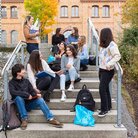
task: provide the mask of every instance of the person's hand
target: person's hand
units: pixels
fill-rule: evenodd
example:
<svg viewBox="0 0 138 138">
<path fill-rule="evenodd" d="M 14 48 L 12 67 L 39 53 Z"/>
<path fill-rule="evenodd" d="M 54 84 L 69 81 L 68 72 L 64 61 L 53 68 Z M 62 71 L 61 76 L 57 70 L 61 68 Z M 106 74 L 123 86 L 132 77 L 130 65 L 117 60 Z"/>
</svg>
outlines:
<svg viewBox="0 0 138 138">
<path fill-rule="evenodd" d="M 70 69 L 72 66 L 73 65 L 67 64 L 66 67 L 68 69 Z"/>
<path fill-rule="evenodd" d="M 61 69 L 60 71 L 54 72 L 59 75 L 60 75 L 64 73 Z"/>
<path fill-rule="evenodd" d="M 35 88 L 34 89 L 37 94 L 40 94 L 41 92 L 39 89 Z"/>
<path fill-rule="evenodd" d="M 35 36 L 39 36 L 39 32 L 37 31 L 35 34 Z"/>
<path fill-rule="evenodd" d="M 31 100 L 32 98 L 32 96 L 30 94 L 28 100 Z"/>
<path fill-rule="evenodd" d="M 107 65 L 106 68 L 109 72 L 111 70 L 110 66 Z"/>
<path fill-rule="evenodd" d="M 42 97 L 41 94 L 37 94 L 38 98 L 41 98 Z"/>
<path fill-rule="evenodd" d="M 62 57 L 58 54 L 56 54 L 55 56 L 56 58 L 60 58 Z"/>
</svg>

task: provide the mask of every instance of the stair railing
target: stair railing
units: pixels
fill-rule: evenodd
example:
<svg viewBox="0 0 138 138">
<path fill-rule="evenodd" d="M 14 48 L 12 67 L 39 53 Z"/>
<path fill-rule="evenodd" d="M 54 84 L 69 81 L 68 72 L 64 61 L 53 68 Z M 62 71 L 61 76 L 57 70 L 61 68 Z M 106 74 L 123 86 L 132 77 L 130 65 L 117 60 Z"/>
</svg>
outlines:
<svg viewBox="0 0 138 138">
<path fill-rule="evenodd" d="M 3 69 L 1 73 L 1 75 L 3 78 L 4 87 L 3 98 L 4 100 L 8 98 L 9 94 L 8 96 L 9 89 L 8 91 L 8 83 L 10 76 L 11 75 L 10 70 L 13 65 L 17 63 L 22 63 L 24 66 L 25 62 L 25 50 L 24 50 L 26 46 L 26 43 L 22 41 L 19 41 L 19 42 L 10 56 Z"/>
<path fill-rule="evenodd" d="M 121 105 L 122 103 L 121 104 L 122 99 L 121 93 L 123 92 L 121 92 L 122 90 L 121 91 L 122 85 L 122 79 L 123 71 L 120 64 L 119 63 L 118 61 L 115 65 L 115 69 L 117 73 L 117 125 L 116 123 L 115 127 L 124 127 L 122 124 L 122 120 L 121 113 L 122 109 L 121 111 L 122 107 Z"/>
<path fill-rule="evenodd" d="M 99 69 L 98 64 L 98 57 L 99 53 L 98 55 L 99 51 L 98 53 L 99 47 L 99 37 L 95 28 L 92 22 L 91 18 L 88 18 L 88 44 L 90 52 L 90 54 L 94 55 L 95 57 L 96 55 L 96 67 L 97 71 Z M 115 69 L 117 73 L 117 125 L 116 123 L 115 127 L 123 127 L 122 123 L 121 114 L 121 103 L 122 99 L 121 94 L 121 89 L 122 79 L 123 71 L 119 63 L 116 63 L 115 65 Z M 109 85 L 111 94 L 112 96 L 112 80 Z M 95 43 L 94 41 L 95 39 Z"/>
<path fill-rule="evenodd" d="M 97 32 L 92 22 L 90 17 L 89 17 L 87 22 L 88 24 L 88 39 L 89 53 L 91 56 L 96 57 L 96 69 L 97 71 L 99 67 L 98 66 L 98 53 L 99 41 L 99 37 Z"/>
</svg>

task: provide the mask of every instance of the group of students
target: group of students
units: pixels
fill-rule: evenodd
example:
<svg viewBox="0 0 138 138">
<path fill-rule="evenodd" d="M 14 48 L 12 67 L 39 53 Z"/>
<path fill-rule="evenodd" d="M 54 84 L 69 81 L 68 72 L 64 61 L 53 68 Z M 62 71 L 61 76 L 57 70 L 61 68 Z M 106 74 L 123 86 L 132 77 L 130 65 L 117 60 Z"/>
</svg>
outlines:
<svg viewBox="0 0 138 138">
<path fill-rule="evenodd" d="M 34 38 L 39 35 L 39 31 L 31 34 L 29 30 L 34 20 L 32 16 L 27 16 L 24 25 L 24 35 L 26 39 L 27 45 L 27 50 L 30 54 L 29 60 L 27 65 L 27 69 L 28 79 L 24 78 L 25 74 L 25 70 L 23 64 L 17 64 L 13 66 L 12 71 L 13 78 L 9 83 L 9 90 L 11 94 L 12 98 L 15 102 L 18 108 L 22 122 L 21 127 L 22 129 L 26 129 L 27 125 L 27 120 L 28 118 L 27 111 L 29 111 L 38 107 L 43 111 L 44 115 L 48 121 L 50 123 L 59 127 L 63 127 L 63 124 L 56 120 L 45 102 L 50 102 L 50 95 L 59 83 L 60 81 L 60 89 L 62 93 L 61 96 L 61 101 L 65 101 L 66 97 L 65 82 L 69 80 L 72 81 L 67 91 L 72 91 L 74 88 L 74 81 L 80 77 L 79 71 L 81 65 L 85 71 L 86 67 L 88 60 L 88 52 L 86 44 L 86 40 L 85 36 L 78 36 L 78 30 L 75 26 L 72 30 L 72 34 L 68 38 L 66 42 L 64 36 L 60 32 L 61 28 L 57 28 L 56 32 L 58 35 L 55 34 L 52 38 L 52 45 L 58 45 L 59 50 L 54 56 L 61 62 L 61 66 L 60 70 L 54 71 L 50 68 L 47 62 L 43 59 L 38 47 L 38 41 Z M 103 118 L 112 108 L 111 98 L 109 88 L 109 84 L 114 74 L 114 66 L 116 62 L 120 60 L 121 56 L 117 46 L 114 41 L 112 33 L 109 28 L 105 28 L 101 30 L 100 37 L 100 41 L 99 64 L 99 78 L 100 82 L 99 86 L 99 90 L 101 101 L 101 107 L 98 116 Z M 50 74 L 52 74 L 52 77 L 50 76 L 39 78 L 36 77 L 37 72 L 38 73 L 42 71 L 45 71 Z M 42 97 L 43 94 L 43 99 Z"/>
</svg>

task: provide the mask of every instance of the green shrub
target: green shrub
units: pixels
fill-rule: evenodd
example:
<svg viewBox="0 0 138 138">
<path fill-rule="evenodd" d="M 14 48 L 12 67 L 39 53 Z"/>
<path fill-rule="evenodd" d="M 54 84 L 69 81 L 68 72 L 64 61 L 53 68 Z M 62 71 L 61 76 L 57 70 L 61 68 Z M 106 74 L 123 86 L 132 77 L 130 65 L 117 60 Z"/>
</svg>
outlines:
<svg viewBox="0 0 138 138">
<path fill-rule="evenodd" d="M 129 82 L 138 82 L 138 59 L 137 61 L 138 53 L 138 28 L 133 28 L 135 27 L 128 29 L 126 29 L 124 30 L 123 35 L 122 41 L 121 41 L 119 45 L 120 45 L 119 47 L 122 58 L 121 59 L 121 64 L 123 68 L 125 77 L 126 80 L 127 78 Z"/>
<path fill-rule="evenodd" d="M 12 52 L 13 51 L 15 47 L 0 47 L 0 52 Z"/>
</svg>

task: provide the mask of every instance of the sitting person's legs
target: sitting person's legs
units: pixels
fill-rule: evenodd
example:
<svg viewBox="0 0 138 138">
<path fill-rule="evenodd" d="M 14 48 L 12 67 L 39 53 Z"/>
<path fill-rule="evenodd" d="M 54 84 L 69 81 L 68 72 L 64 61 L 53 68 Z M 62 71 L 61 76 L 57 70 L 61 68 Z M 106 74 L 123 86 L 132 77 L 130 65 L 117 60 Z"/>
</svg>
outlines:
<svg viewBox="0 0 138 138">
<path fill-rule="evenodd" d="M 76 69 L 73 67 L 69 69 L 69 75 L 71 82 L 70 86 L 69 87 L 68 91 L 72 91 L 74 88 L 74 81 L 79 77 L 77 71 L 76 73 Z"/>
<path fill-rule="evenodd" d="M 83 71 L 87 70 L 88 66 L 87 68 L 88 63 L 88 59 L 84 59 L 80 61 L 80 70 Z"/>
<path fill-rule="evenodd" d="M 54 118 L 54 116 L 47 105 L 43 99 L 44 98 L 38 98 L 34 100 L 31 100 L 26 106 L 27 110 L 37 109 L 35 108 L 40 107 L 41 111 L 43 112 L 45 117 L 48 121 L 48 123 L 59 126 L 60 126 L 64 125 L 58 121 Z"/>
<path fill-rule="evenodd" d="M 27 125 L 27 121 L 28 117 L 27 111 L 25 107 L 25 102 L 23 98 L 19 96 L 17 96 L 14 101 L 15 101 L 15 103 L 18 109 L 22 123 L 21 124 L 21 129 L 24 129 L 22 130 L 26 129 Z"/>
</svg>

